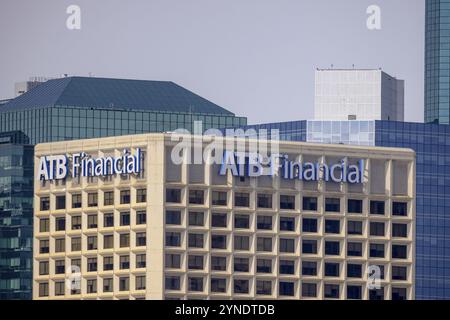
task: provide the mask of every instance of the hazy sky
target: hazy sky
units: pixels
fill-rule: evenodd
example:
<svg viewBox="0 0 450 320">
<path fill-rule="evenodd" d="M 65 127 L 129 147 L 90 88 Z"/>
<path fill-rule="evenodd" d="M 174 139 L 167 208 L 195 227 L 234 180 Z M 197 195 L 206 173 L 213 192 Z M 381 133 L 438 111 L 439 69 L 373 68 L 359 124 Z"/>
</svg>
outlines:
<svg viewBox="0 0 450 320">
<path fill-rule="evenodd" d="M 14 82 L 25 80 L 32 76 L 54 77 L 65 74 L 86 76 L 91 72 L 94 76 L 159 80 L 171 80 L 240 115 L 248 117 L 250 123 L 281 121 L 312 118 L 314 98 L 314 68 L 326 68 L 333 64 L 335 68 L 381 68 L 389 74 L 405 80 L 406 90 L 405 109 L 407 121 L 423 121 L 424 0 L 125 0 L 0 0 L 0 98 L 13 97 Z M 381 7 L 382 30 L 371 31 L 366 28 L 366 8 L 373 3 Z M 67 30 L 66 25 L 66 7 L 75 3 L 81 7 L 81 30 Z"/>
</svg>

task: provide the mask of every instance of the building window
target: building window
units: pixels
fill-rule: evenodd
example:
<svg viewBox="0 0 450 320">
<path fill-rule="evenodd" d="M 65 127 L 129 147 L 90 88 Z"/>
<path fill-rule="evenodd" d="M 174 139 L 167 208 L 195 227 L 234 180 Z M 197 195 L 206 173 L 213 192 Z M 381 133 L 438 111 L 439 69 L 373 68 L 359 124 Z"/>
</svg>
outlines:
<svg viewBox="0 0 450 320">
<path fill-rule="evenodd" d="M 48 232 L 50 231 L 49 220 L 48 218 L 40 218 L 39 221 L 39 230 L 41 233 Z"/>
<path fill-rule="evenodd" d="M 119 280 L 119 291 L 129 291 L 129 277 L 120 277 Z"/>
<path fill-rule="evenodd" d="M 339 277 L 339 273 L 340 269 L 339 263 L 325 263 L 325 276 L 328 277 Z"/>
<path fill-rule="evenodd" d="M 55 263 L 55 274 L 64 274 L 65 272 L 65 261 L 63 260 L 56 260 Z"/>
<path fill-rule="evenodd" d="M 55 284 L 55 296 L 61 296 L 65 295 L 65 282 L 63 281 L 56 281 Z"/>
<path fill-rule="evenodd" d="M 393 287 L 392 290 L 392 300 L 406 300 L 407 298 L 407 292 L 406 288 L 399 288 Z"/>
<path fill-rule="evenodd" d="M 103 248 L 106 249 L 110 249 L 114 247 L 114 239 L 113 235 L 104 235 L 103 238 Z"/>
<path fill-rule="evenodd" d="M 407 279 L 407 267 L 405 266 L 392 266 L 392 280 L 397 280 L 406 281 Z"/>
<path fill-rule="evenodd" d="M 135 281 L 135 290 L 145 290 L 146 288 L 146 277 L 144 276 L 136 276 Z"/>
<path fill-rule="evenodd" d="M 407 216 L 407 203 L 405 202 L 393 202 L 392 207 L 392 214 L 395 216 Z"/>
<path fill-rule="evenodd" d="M 165 266 L 166 268 L 175 269 L 179 269 L 181 266 L 181 255 L 179 254 L 166 254 L 165 257 Z"/>
<path fill-rule="evenodd" d="M 347 224 L 347 234 L 350 235 L 362 235 L 362 221 L 348 221 Z"/>
<path fill-rule="evenodd" d="M 282 296 L 294 296 L 294 283 L 292 282 L 279 281 L 279 295 Z"/>
<path fill-rule="evenodd" d="M 47 261 L 42 261 L 40 262 L 39 263 L 39 275 L 48 275 L 49 273 L 49 262 Z"/>
<path fill-rule="evenodd" d="M 314 283 L 302 283 L 302 297 L 309 297 L 307 298 L 316 297 L 317 295 L 317 285 Z"/>
<path fill-rule="evenodd" d="M 66 208 L 66 199 L 65 195 L 59 195 L 57 196 L 56 197 L 56 210 L 61 210 Z"/>
<path fill-rule="evenodd" d="M 268 259 L 257 259 L 257 273 L 272 273 L 272 260 Z"/>
<path fill-rule="evenodd" d="M 105 293 L 112 292 L 113 290 L 113 279 L 111 278 L 104 278 L 103 281 L 103 292 Z"/>
<path fill-rule="evenodd" d="M 88 193 L 88 207 L 97 207 L 98 205 L 98 193 Z"/>
<path fill-rule="evenodd" d="M 295 251 L 295 240 L 293 239 L 288 239 L 280 238 L 279 247 L 279 251 L 285 253 L 294 253 Z"/>
<path fill-rule="evenodd" d="M 179 189 L 166 189 L 166 202 L 171 203 L 180 203 L 181 201 L 181 190 Z"/>
<path fill-rule="evenodd" d="M 88 229 L 94 229 L 98 227 L 97 214 L 91 214 L 93 215 L 88 215 Z"/>
<path fill-rule="evenodd" d="M 97 250 L 97 236 L 88 236 L 87 239 L 87 250 Z"/>
<path fill-rule="evenodd" d="M 112 256 L 106 256 L 104 257 L 103 258 L 103 269 L 104 271 L 108 271 L 113 270 L 114 267 L 113 258 Z"/>
<path fill-rule="evenodd" d="M 189 226 L 204 226 L 204 212 L 189 212 Z"/>
<path fill-rule="evenodd" d="M 225 293 L 226 291 L 226 279 L 220 278 L 211 278 L 211 292 L 218 293 Z"/>
<path fill-rule="evenodd" d="M 136 202 L 139 203 L 143 203 L 147 201 L 146 194 L 147 189 L 137 189 L 136 192 Z"/>
<path fill-rule="evenodd" d="M 331 284 L 325 284 L 324 287 L 324 294 L 325 298 L 339 299 L 339 285 Z"/>
<path fill-rule="evenodd" d="M 166 210 L 166 224 L 171 225 L 180 225 L 181 223 L 181 211 Z"/>
<path fill-rule="evenodd" d="M 362 296 L 362 290 L 361 286 L 351 285 L 347 285 L 347 299 L 354 299 L 361 300 Z"/>
<path fill-rule="evenodd" d="M 280 209 L 289 210 L 295 210 L 295 196 L 287 195 L 280 195 Z"/>
<path fill-rule="evenodd" d="M 258 237 L 257 240 L 257 251 L 266 252 L 270 252 L 273 250 L 272 245 L 272 238 L 266 237 Z"/>
<path fill-rule="evenodd" d="M 65 252 L 65 238 L 61 238 L 59 239 L 55 239 L 55 252 Z"/>
<path fill-rule="evenodd" d="M 405 238 L 407 237 L 407 224 L 392 223 L 392 237 L 396 237 Z"/>
<path fill-rule="evenodd" d="M 340 232 L 340 221 L 338 220 L 327 220 L 329 219 L 325 220 L 325 233 L 332 234 L 339 234 Z"/>
<path fill-rule="evenodd" d="M 385 213 L 385 202 L 383 201 L 379 201 L 371 200 L 370 203 L 370 214 L 377 215 L 384 215 Z"/>
<path fill-rule="evenodd" d="M 302 243 L 302 253 L 307 254 L 317 254 L 317 241 L 315 240 L 303 240 Z"/>
<path fill-rule="evenodd" d="M 227 204 L 227 192 L 217 191 L 213 191 L 212 194 L 212 205 L 215 206 L 226 206 Z"/>
<path fill-rule="evenodd" d="M 46 211 L 50 209 L 50 202 L 49 197 L 41 197 L 40 200 L 40 211 Z"/>
<path fill-rule="evenodd" d="M 234 260 L 234 272 L 249 272 L 249 259 L 247 258 L 241 258 L 235 257 Z"/>
<path fill-rule="evenodd" d="M 239 250 L 248 251 L 249 249 L 249 237 L 247 236 L 234 236 L 234 248 L 235 250 Z"/>
<path fill-rule="evenodd" d="M 180 277 L 178 276 L 166 276 L 165 279 L 165 289 L 168 290 L 180 290 Z"/>
<path fill-rule="evenodd" d="M 193 255 L 189 255 L 188 258 L 188 269 L 193 270 L 203 270 L 204 266 L 204 260 L 203 256 Z"/>
<path fill-rule="evenodd" d="M 362 265 L 358 264 L 353 264 L 347 263 L 347 277 L 354 278 L 361 278 L 362 276 Z"/>
<path fill-rule="evenodd" d="M 146 246 L 146 233 L 144 232 L 138 232 L 140 233 L 136 233 L 136 246 Z"/>
<path fill-rule="evenodd" d="M 280 227 L 279 225 L 280 231 L 288 231 L 292 232 L 295 231 L 295 218 L 291 217 L 280 217 Z"/>
<path fill-rule="evenodd" d="M 123 255 L 119 257 L 119 268 L 122 270 L 129 269 L 130 267 L 130 260 L 129 255 Z"/>
<path fill-rule="evenodd" d="M 88 258 L 87 261 L 87 271 L 90 272 L 96 272 L 97 270 L 97 258 Z"/>
<path fill-rule="evenodd" d="M 125 248 L 130 246 L 130 234 L 128 233 L 123 233 L 119 235 L 120 244 L 120 248 Z"/>
<path fill-rule="evenodd" d="M 295 272 L 295 262 L 291 260 L 280 260 L 279 263 L 279 270 L 280 274 L 289 275 L 293 275 Z"/>
<path fill-rule="evenodd" d="M 40 254 L 44 254 L 49 253 L 49 240 L 40 240 L 39 245 L 40 249 L 39 250 Z"/>
<path fill-rule="evenodd" d="M 257 229 L 260 230 L 272 230 L 272 216 L 257 216 Z"/>
<path fill-rule="evenodd" d="M 77 267 L 81 269 L 81 259 L 79 258 L 72 258 L 71 261 L 71 265 L 75 267 Z"/>
<path fill-rule="evenodd" d="M 225 235 L 211 235 L 211 248 L 214 249 L 226 249 L 227 241 L 227 236 Z"/>
<path fill-rule="evenodd" d="M 82 198 L 81 194 L 73 194 L 72 197 L 72 208 L 81 208 L 82 204 Z"/>
<path fill-rule="evenodd" d="M 307 276 L 317 276 L 317 262 L 313 261 L 302 261 L 302 275 Z"/>
<path fill-rule="evenodd" d="M 211 220 L 211 227 L 216 228 L 226 228 L 227 226 L 227 214 L 225 213 L 212 213 Z"/>
<path fill-rule="evenodd" d="M 166 246 L 175 247 L 180 247 L 181 245 L 181 236 L 179 232 L 166 232 L 165 243 L 166 241 Z"/>
<path fill-rule="evenodd" d="M 203 248 L 204 246 L 204 236 L 203 234 L 189 233 L 188 238 L 188 247 L 191 248 Z"/>
<path fill-rule="evenodd" d="M 104 206 L 107 206 L 114 205 L 114 191 L 105 191 L 104 194 Z"/>
<path fill-rule="evenodd" d="M 120 204 L 130 204 L 130 190 L 121 190 L 120 193 Z"/>
<path fill-rule="evenodd" d="M 146 254 L 136 254 L 136 268 L 145 268 L 146 266 Z"/>
<path fill-rule="evenodd" d="M 318 229 L 317 226 L 317 219 L 305 218 L 303 218 L 302 223 L 302 231 L 305 232 L 309 232 L 316 233 Z"/>
<path fill-rule="evenodd" d="M 377 258 L 384 258 L 385 255 L 384 244 L 379 244 L 371 243 L 370 246 L 370 257 Z"/>
<path fill-rule="evenodd" d="M 72 252 L 81 251 L 81 238 L 79 237 L 74 237 L 72 238 L 71 239 L 71 250 Z"/>
<path fill-rule="evenodd" d="M 195 292 L 199 292 L 203 291 L 203 278 L 201 277 L 189 277 L 188 282 L 188 290 L 191 291 Z"/>
<path fill-rule="evenodd" d="M 348 213 L 353 213 L 360 214 L 362 213 L 363 205 L 363 201 L 358 199 L 348 199 L 347 205 L 348 203 L 348 207 L 347 209 Z"/>
<path fill-rule="evenodd" d="M 362 243 L 358 242 L 348 242 L 347 245 L 347 255 L 350 256 L 358 256 L 358 257 L 362 256 Z"/>
<path fill-rule="evenodd" d="M 87 292 L 88 294 L 92 293 L 96 293 L 97 291 L 97 280 L 95 279 L 88 279 L 87 282 Z"/>
<path fill-rule="evenodd" d="M 55 231 L 65 231 L 65 217 L 57 217 L 59 218 L 55 218 Z"/>
<path fill-rule="evenodd" d="M 202 190 L 189 190 L 189 204 L 195 204 L 199 205 L 204 204 L 204 191 Z"/>
<path fill-rule="evenodd" d="M 250 206 L 249 197 L 249 193 L 246 193 L 236 192 L 234 198 L 234 205 L 238 207 L 248 207 Z"/>
<path fill-rule="evenodd" d="M 218 256 L 211 256 L 211 270 L 214 271 L 226 271 L 227 263 L 227 259 L 226 257 Z"/>
<path fill-rule="evenodd" d="M 42 282 L 40 283 L 39 284 L 39 297 L 48 297 L 49 293 L 48 284 L 48 282 Z"/>
<path fill-rule="evenodd" d="M 262 208 L 271 209 L 272 207 L 272 194 L 258 194 L 257 197 L 257 206 L 258 208 Z"/>
<path fill-rule="evenodd" d="M 72 216 L 71 222 L 72 226 L 72 230 L 80 230 L 82 226 L 82 220 L 81 216 Z"/>
<path fill-rule="evenodd" d="M 393 244 L 392 247 L 392 258 L 395 259 L 407 259 L 407 246 L 405 245 L 397 245 Z"/>
<path fill-rule="evenodd" d="M 237 294 L 248 294 L 249 292 L 249 280 L 238 279 L 234 279 L 234 293 Z"/>
<path fill-rule="evenodd" d="M 272 295 L 272 283 L 271 281 L 263 280 L 257 280 L 256 283 L 256 294 L 261 295 Z"/>
<path fill-rule="evenodd" d="M 384 236 L 385 234 L 385 227 L 384 222 L 370 222 L 370 235 L 373 236 Z"/>
<path fill-rule="evenodd" d="M 235 215 L 234 220 L 234 227 L 240 229 L 249 229 L 249 224 L 250 224 L 248 215 Z"/>
<path fill-rule="evenodd" d="M 338 198 L 326 198 L 325 201 L 325 211 L 328 212 L 340 212 L 340 199 Z"/>
<path fill-rule="evenodd" d="M 317 211 L 317 197 L 303 197 L 303 205 L 302 207 L 304 211 Z"/>
<path fill-rule="evenodd" d="M 369 300 L 384 300 L 384 288 L 381 288 L 377 289 L 373 289 L 369 290 Z"/>
<path fill-rule="evenodd" d="M 110 227 L 114 227 L 114 214 L 112 213 L 105 213 L 104 216 L 104 227 L 106 228 Z"/>
<path fill-rule="evenodd" d="M 120 226 L 129 226 L 130 224 L 130 212 L 120 212 Z"/>
<path fill-rule="evenodd" d="M 340 253 L 340 246 L 339 241 L 325 241 L 325 254 L 328 255 L 339 255 Z"/>
<path fill-rule="evenodd" d="M 137 211 L 136 214 L 136 223 L 137 225 L 141 225 L 146 224 L 146 211 Z"/>
</svg>

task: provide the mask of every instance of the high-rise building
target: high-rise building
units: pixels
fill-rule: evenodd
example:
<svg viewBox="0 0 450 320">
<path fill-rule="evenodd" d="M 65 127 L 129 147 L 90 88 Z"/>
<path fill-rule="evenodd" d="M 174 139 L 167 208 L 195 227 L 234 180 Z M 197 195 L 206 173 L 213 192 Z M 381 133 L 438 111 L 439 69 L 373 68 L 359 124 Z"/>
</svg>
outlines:
<svg viewBox="0 0 450 320">
<path fill-rule="evenodd" d="M 415 206 L 415 153 L 408 149 L 281 142 L 275 155 L 259 141 L 258 145 L 272 161 L 263 165 L 260 175 L 233 167 L 234 160 L 223 163 L 175 163 L 171 156 L 177 144 L 169 134 L 145 134 L 117 137 L 47 143 L 36 145 L 35 162 L 33 298 L 38 299 L 241 299 L 410 299 L 414 298 Z M 220 159 L 227 159 L 243 141 L 232 138 L 216 140 L 224 149 Z M 217 150 L 207 149 L 211 141 L 205 138 L 194 145 L 210 159 Z M 293 171 L 278 169 L 279 159 Z M 194 150 L 175 151 L 182 158 Z M 372 269 L 378 275 L 377 280 L 368 279 Z M 124 154 L 128 163 L 124 172 Z M 256 152 L 250 147 L 243 152 Z"/>
<path fill-rule="evenodd" d="M 416 258 L 415 287 L 416 299 L 450 299 L 450 267 L 447 262 L 450 258 L 450 126 L 444 125 L 388 121 L 293 121 L 289 122 L 263 124 L 244 127 L 256 129 L 279 130 L 279 139 L 293 141 L 304 141 L 318 143 L 411 148 L 416 151 L 417 161 L 416 185 L 417 189 L 416 197 L 417 205 L 416 219 L 417 223 L 416 242 Z"/>
<path fill-rule="evenodd" d="M 450 124 L 449 118 L 450 108 L 450 10 L 450 0 L 426 0 L 426 15 L 425 38 L 425 105 L 424 116 L 425 122 L 433 122 L 441 124 Z"/>
<path fill-rule="evenodd" d="M 32 237 L 30 219 L 32 194 L 28 184 L 32 179 L 32 173 L 27 166 L 32 165 L 33 157 L 32 145 L 43 142 L 113 136 L 138 133 L 171 131 L 181 127 L 193 131 L 194 121 L 201 121 L 204 129 L 216 127 L 233 126 L 246 124 L 246 118 L 237 117 L 229 111 L 211 102 L 172 82 L 76 77 L 65 77 L 44 82 L 0 106 L 0 133 L 12 131 L 21 131 L 31 146 L 13 145 L 0 145 L 2 164 L 0 171 L 5 199 L 0 197 L 2 203 L 0 219 L 0 258 L 0 299 L 31 299 L 31 248 Z M 19 153 L 10 154 L 10 149 L 27 150 Z M 0 142 L 9 140 L 0 136 Z M 11 159 L 15 165 L 7 165 Z M 22 162 L 24 169 L 17 164 Z"/>
<path fill-rule="evenodd" d="M 317 120 L 383 120 L 404 121 L 404 81 L 397 79 L 378 69 L 317 69 L 315 73 L 315 97 L 314 118 Z"/>
</svg>

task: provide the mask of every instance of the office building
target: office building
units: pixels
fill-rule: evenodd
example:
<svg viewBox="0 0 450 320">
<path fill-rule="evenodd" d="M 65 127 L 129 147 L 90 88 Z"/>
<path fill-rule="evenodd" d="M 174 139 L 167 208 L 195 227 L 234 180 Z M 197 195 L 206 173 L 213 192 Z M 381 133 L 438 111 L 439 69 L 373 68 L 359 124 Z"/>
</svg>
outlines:
<svg viewBox="0 0 450 320">
<path fill-rule="evenodd" d="M 425 103 L 424 118 L 427 123 L 432 122 L 442 124 L 450 124 L 449 120 L 450 104 L 450 4 L 450 0 L 426 0 L 425 35 Z"/>
<path fill-rule="evenodd" d="M 411 148 L 416 151 L 417 159 L 417 192 L 416 196 L 417 206 L 416 219 L 417 223 L 416 242 L 416 299 L 450 299 L 450 268 L 448 262 L 450 258 L 450 172 L 448 168 L 450 164 L 450 126 L 446 125 L 385 121 L 294 121 L 290 122 L 262 124 L 246 127 L 256 129 L 279 130 L 279 140 L 304 141 L 318 143 Z"/>
<path fill-rule="evenodd" d="M 0 106 L 0 132 L 21 131 L 28 139 L 26 143 L 32 145 L 43 142 L 123 135 L 150 132 L 162 132 L 183 128 L 193 131 L 194 121 L 201 121 L 205 130 L 213 127 L 234 126 L 246 124 L 246 120 L 172 82 L 75 77 L 65 77 L 46 81 Z M 5 184 L 5 194 L 12 189 L 15 202 L 23 205 L 16 204 L 12 213 L 8 207 L 0 226 L 0 234 L 9 236 L 0 239 L 5 246 L 0 246 L 0 272 L 2 279 L 0 290 L 0 299 L 31 299 L 31 253 L 28 257 L 27 252 L 31 252 L 31 225 L 26 225 L 30 209 L 25 206 L 32 202 L 32 190 L 27 187 L 32 178 L 32 171 L 14 166 L 5 168 L 2 172 L 2 178 Z M 32 146 L 18 146 L 16 143 L 14 147 L 1 147 L 7 150 L 14 148 L 27 150 L 22 156 L 22 163 L 32 166 L 33 152 L 28 150 Z M 10 155 L 5 151 L 5 164 Z M 18 155 L 14 155 L 14 161 L 18 161 Z M 22 259 L 16 259 L 20 254 Z"/>
<path fill-rule="evenodd" d="M 32 230 L 33 214 L 33 146 L 29 144 L 29 139 L 20 132 L 0 133 L 0 299 L 29 299 L 32 286 L 32 242 L 33 234 Z"/>
<path fill-rule="evenodd" d="M 414 298 L 415 204 L 415 153 L 409 149 L 313 144 L 297 142 L 280 142 L 279 152 L 290 157 L 281 158 L 269 153 L 270 159 L 285 159 L 284 169 L 274 169 L 271 175 L 253 175 L 226 163 L 176 164 L 171 156 L 176 144 L 168 134 L 146 134 L 117 137 L 38 144 L 35 150 L 33 298 L 38 299 L 218 299 L 410 299 Z M 367 271 L 373 268 L 378 271 L 379 287 L 372 287 Z M 194 145 L 204 151 L 209 140 Z M 261 170 L 267 173 L 267 169 L 278 162 L 273 160 Z M 233 150 L 224 150 L 224 155 L 233 155 Z M 123 164 L 125 154 L 128 158 L 125 170 Z M 194 151 L 185 149 L 182 157 Z M 214 150 L 208 149 L 208 160 Z M 113 166 L 121 173 L 114 175 Z"/>
<path fill-rule="evenodd" d="M 404 121 L 404 81 L 397 79 L 378 69 L 317 69 L 315 73 L 315 95 L 314 120 L 381 120 Z"/>
<path fill-rule="evenodd" d="M 36 87 L 44 82 L 50 80 L 42 77 L 35 77 L 31 78 L 27 81 L 19 82 L 15 83 L 14 89 L 15 91 L 15 97 L 17 97 L 27 92 Z"/>
</svg>

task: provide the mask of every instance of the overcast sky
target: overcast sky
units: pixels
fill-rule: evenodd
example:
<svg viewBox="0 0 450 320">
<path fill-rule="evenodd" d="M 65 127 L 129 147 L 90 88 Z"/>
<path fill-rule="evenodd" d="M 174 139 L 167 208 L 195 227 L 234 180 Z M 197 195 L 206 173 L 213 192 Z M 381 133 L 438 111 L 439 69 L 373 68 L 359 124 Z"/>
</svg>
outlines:
<svg viewBox="0 0 450 320">
<path fill-rule="evenodd" d="M 0 98 L 13 97 L 14 82 L 25 80 L 32 76 L 54 77 L 63 74 L 87 76 L 91 73 L 95 76 L 173 81 L 230 110 L 238 115 L 247 116 L 251 123 L 308 119 L 313 117 L 314 89 L 314 68 L 326 68 L 333 64 L 335 68 L 381 68 L 388 73 L 405 81 L 406 90 L 405 109 L 407 121 L 423 121 L 424 0 L 131 0 L 127 1 L 119 0 L 0 0 Z M 66 29 L 66 7 L 75 3 L 81 7 L 81 30 Z M 377 4 L 381 9 L 381 30 L 371 31 L 366 28 L 367 6 Z"/>
</svg>

